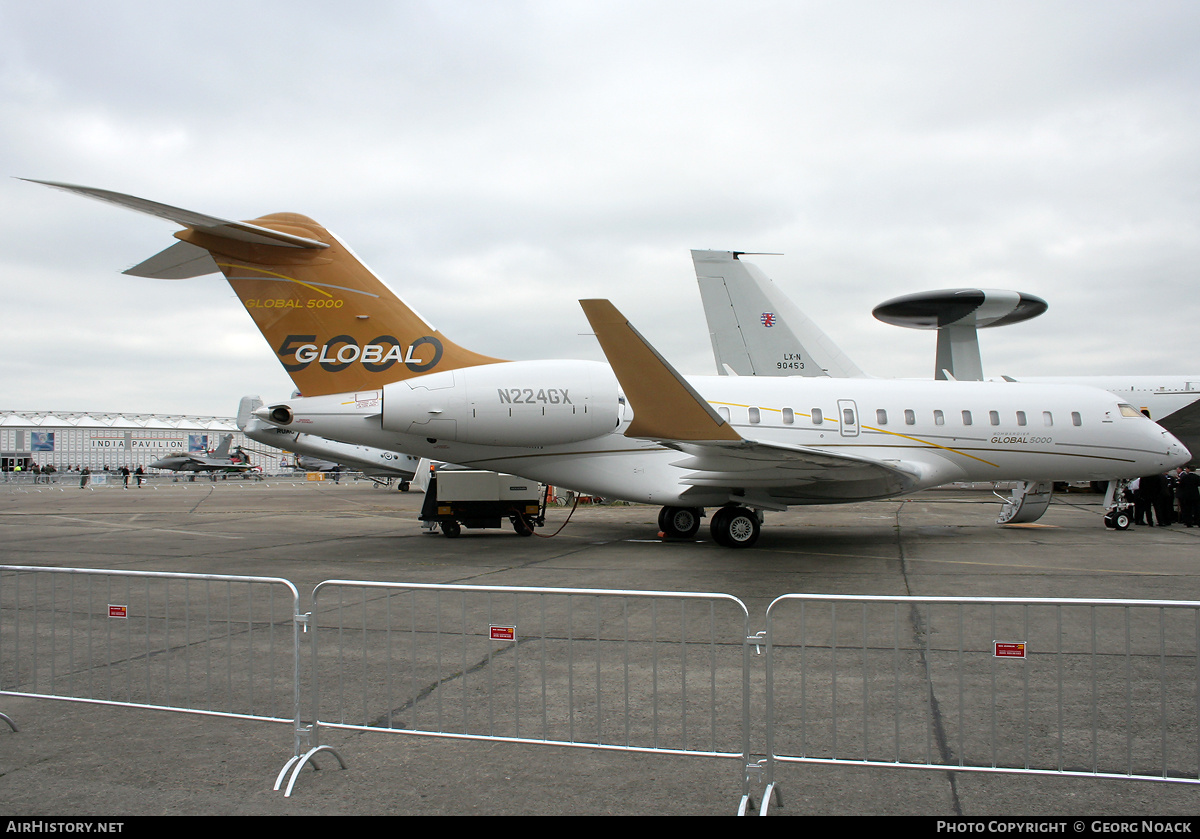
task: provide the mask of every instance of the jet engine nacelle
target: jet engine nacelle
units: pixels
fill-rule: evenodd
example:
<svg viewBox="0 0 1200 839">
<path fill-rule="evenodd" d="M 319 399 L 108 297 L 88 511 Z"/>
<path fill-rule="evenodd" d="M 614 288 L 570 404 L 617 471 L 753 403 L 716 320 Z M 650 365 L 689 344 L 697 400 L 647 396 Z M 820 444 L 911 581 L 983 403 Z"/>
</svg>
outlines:
<svg viewBox="0 0 1200 839">
<path fill-rule="evenodd" d="M 489 364 L 426 375 L 388 384 L 383 389 L 382 426 L 385 430 L 429 438 L 472 444 L 503 446 L 543 446 L 576 442 L 610 433 L 619 422 L 621 405 L 617 382 L 609 367 L 599 362 L 551 360 Z"/>
</svg>

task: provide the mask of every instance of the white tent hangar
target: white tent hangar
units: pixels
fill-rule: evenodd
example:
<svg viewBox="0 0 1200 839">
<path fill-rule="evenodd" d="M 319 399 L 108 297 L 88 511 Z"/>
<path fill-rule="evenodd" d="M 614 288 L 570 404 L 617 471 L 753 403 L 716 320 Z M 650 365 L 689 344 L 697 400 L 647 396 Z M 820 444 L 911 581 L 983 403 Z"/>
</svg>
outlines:
<svg viewBox="0 0 1200 839">
<path fill-rule="evenodd" d="M 50 411 L 0 411 L 0 468 L 6 472 L 19 466 L 24 470 L 35 464 L 40 467 L 51 465 L 59 472 L 79 470 L 86 466 L 93 472 L 111 469 L 149 467 L 150 463 L 168 454 L 216 448 L 223 436 L 233 434 L 233 446 L 245 445 L 259 450 L 267 447 L 248 440 L 239 430 L 233 418 L 154 414 Z"/>
</svg>

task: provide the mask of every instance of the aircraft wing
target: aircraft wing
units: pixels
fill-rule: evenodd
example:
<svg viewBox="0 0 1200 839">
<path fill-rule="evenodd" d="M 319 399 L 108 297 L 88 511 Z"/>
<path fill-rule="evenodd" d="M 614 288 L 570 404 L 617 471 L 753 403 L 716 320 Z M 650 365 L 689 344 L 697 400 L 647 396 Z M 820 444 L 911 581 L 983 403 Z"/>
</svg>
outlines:
<svg viewBox="0 0 1200 839">
<path fill-rule="evenodd" d="M 679 478 L 683 485 L 747 490 L 759 495 L 832 501 L 890 496 L 912 489 L 927 477 L 926 466 L 895 461 L 886 463 L 861 456 L 835 454 L 816 449 L 745 439 L 733 429 L 607 300 L 581 300 L 581 304 L 635 414 L 625 436 L 651 439 L 686 455 L 672 464 L 687 472 Z"/>
</svg>

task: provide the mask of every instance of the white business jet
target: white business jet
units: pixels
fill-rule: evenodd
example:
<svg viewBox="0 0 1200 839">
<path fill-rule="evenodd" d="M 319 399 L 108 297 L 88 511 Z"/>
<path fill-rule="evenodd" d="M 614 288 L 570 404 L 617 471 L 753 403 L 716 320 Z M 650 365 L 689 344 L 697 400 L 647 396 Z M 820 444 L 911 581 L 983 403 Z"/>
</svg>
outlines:
<svg viewBox="0 0 1200 839">
<path fill-rule="evenodd" d="M 336 466 L 346 467 L 374 479 L 396 479 L 399 491 L 407 491 L 418 472 L 420 463 L 419 459 L 400 452 L 344 443 L 275 426 L 258 418 L 253 412 L 263 406 L 262 398 L 255 396 L 245 396 L 239 403 L 237 426 L 249 439 L 293 453 L 297 456 L 297 467 L 307 468 L 315 461 L 314 471 L 328 471 Z"/>
<path fill-rule="evenodd" d="M 103 190 L 52 183 L 56 187 L 174 221 L 182 226 L 175 245 L 126 272 L 141 276 L 194 276 L 221 271 L 304 396 L 265 405 L 254 414 L 274 426 L 332 439 L 507 473 L 607 497 L 661 505 L 660 526 L 669 536 L 692 537 L 708 509 L 713 540 L 730 547 L 748 547 L 758 539 L 763 511 L 882 498 L 960 480 L 1133 477 L 1185 463 L 1189 454 L 1178 441 L 1129 405 L 1099 389 L 974 382 L 913 382 L 822 378 L 688 377 L 679 375 L 606 299 L 581 301 L 610 364 L 575 360 L 502 361 L 463 349 L 428 324 L 365 267 L 340 240 L 308 217 L 283 212 L 239 223 Z"/>
<path fill-rule="evenodd" d="M 718 371 L 724 375 L 839 377 L 862 377 L 866 374 L 758 267 L 742 259 L 743 252 L 692 250 L 692 255 Z M 983 380 L 976 329 L 1018 322 L 1043 312 L 1047 305 L 1038 298 L 1016 292 L 985 289 L 958 289 L 907 295 L 878 305 L 873 312 L 878 319 L 898 325 L 938 330 L 934 379 Z M 1095 387 L 1109 392 L 1160 423 L 1192 451 L 1200 447 L 1200 374 L 1188 376 L 1123 376 L 1044 377 L 1004 376 L 999 381 Z M 1025 481 L 1006 500 L 1001 523 L 1033 522 L 1043 514 L 1052 496 L 1052 482 Z"/>
</svg>

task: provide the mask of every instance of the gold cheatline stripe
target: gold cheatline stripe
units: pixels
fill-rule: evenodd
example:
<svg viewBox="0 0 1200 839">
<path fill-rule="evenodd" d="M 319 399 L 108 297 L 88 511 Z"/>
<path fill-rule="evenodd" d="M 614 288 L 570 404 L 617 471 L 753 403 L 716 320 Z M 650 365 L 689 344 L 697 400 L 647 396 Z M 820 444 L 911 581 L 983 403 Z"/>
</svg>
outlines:
<svg viewBox="0 0 1200 839">
<path fill-rule="evenodd" d="M 281 279 L 296 283 L 325 296 L 332 298 L 332 294 L 310 284 L 291 277 L 273 272 L 259 267 L 227 263 L 215 263 L 222 268 L 239 269 L 253 271 Z"/>
<path fill-rule="evenodd" d="M 867 430 L 916 442 L 929 447 L 949 451 L 999 469 L 999 465 L 952 447 L 945 446 L 915 437 L 860 424 L 860 429 Z M 782 412 L 780 409 L 758 406 L 743 405 L 736 403 L 715 402 L 710 404 L 725 405 L 731 407 L 758 407 L 763 410 Z M 840 424 L 840 419 L 830 417 L 823 420 L 836 424 Z M 811 418 L 811 414 L 798 411 L 793 412 L 799 416 Z"/>
</svg>

